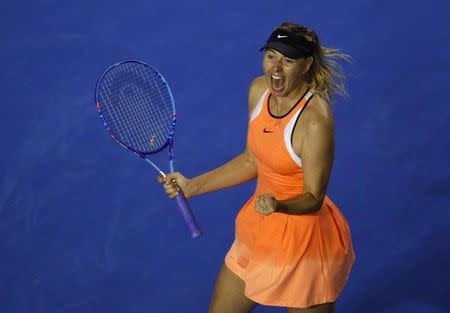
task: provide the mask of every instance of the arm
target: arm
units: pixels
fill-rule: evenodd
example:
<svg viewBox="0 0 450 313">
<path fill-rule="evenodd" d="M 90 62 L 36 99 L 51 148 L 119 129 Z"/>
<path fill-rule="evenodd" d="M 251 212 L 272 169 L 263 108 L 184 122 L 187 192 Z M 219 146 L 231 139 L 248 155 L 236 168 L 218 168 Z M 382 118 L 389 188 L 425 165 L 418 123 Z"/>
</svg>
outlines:
<svg viewBox="0 0 450 313">
<path fill-rule="evenodd" d="M 164 187 L 170 198 L 177 197 L 177 186 L 171 183 L 174 179 L 177 184 L 183 191 L 186 197 L 189 197 L 223 189 L 247 182 L 257 177 L 257 166 L 254 158 L 247 146 L 244 152 L 225 164 L 215 169 L 188 180 L 179 173 L 173 173 L 167 176 Z M 266 88 L 264 78 L 258 78 L 253 81 L 250 87 L 248 105 L 250 115 L 262 94 Z"/>
<path fill-rule="evenodd" d="M 305 119 L 305 125 L 301 156 L 304 173 L 304 193 L 296 198 L 284 201 L 277 201 L 277 211 L 284 212 L 290 214 L 305 214 L 314 212 L 320 209 L 325 198 L 327 186 L 332 167 L 334 155 L 334 124 L 332 118 L 312 111 L 309 117 Z"/>
<path fill-rule="evenodd" d="M 192 196 L 223 189 L 244 183 L 254 179 L 257 175 L 257 169 L 255 161 L 247 147 L 246 150 L 241 154 L 225 164 L 213 170 L 196 177 L 190 180 L 191 189 L 190 194 Z"/>
<path fill-rule="evenodd" d="M 211 171 L 196 177 L 191 180 L 192 186 L 192 195 L 197 195 L 230 187 L 247 182 L 257 177 L 257 167 L 256 162 L 247 144 L 245 151 L 241 154 L 227 163 Z M 264 77 L 257 77 L 252 83 L 250 87 L 248 100 L 249 118 L 265 89 L 267 88 Z"/>
</svg>

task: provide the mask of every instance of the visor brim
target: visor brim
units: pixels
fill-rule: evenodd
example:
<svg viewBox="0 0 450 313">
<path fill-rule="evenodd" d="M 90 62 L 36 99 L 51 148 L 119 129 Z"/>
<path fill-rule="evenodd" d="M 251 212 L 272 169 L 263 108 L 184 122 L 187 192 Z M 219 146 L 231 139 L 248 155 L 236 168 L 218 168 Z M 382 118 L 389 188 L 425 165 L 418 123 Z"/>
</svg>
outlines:
<svg viewBox="0 0 450 313">
<path fill-rule="evenodd" d="M 268 49 L 273 49 L 287 57 L 292 59 L 296 59 L 306 57 L 303 53 L 291 45 L 278 41 L 271 41 L 267 43 L 259 50 L 262 51 Z"/>
</svg>

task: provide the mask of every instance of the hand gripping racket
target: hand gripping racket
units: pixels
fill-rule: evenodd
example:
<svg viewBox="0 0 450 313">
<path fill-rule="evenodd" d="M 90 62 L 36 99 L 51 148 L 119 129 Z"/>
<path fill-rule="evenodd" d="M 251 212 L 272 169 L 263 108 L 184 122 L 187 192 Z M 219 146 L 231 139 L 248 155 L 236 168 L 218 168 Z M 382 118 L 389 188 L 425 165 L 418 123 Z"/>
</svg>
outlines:
<svg viewBox="0 0 450 313">
<path fill-rule="evenodd" d="M 144 62 L 127 60 L 111 65 L 99 78 L 96 88 L 96 108 L 109 134 L 121 145 L 143 158 L 157 170 L 159 174 L 165 177 L 164 172 L 152 161 L 148 157 L 163 150 L 168 147 L 170 173 L 174 171 L 173 160 L 173 148 L 176 119 L 176 112 L 174 100 L 168 84 L 162 75 L 155 69 Z M 191 232 L 193 238 L 199 237 L 202 233 L 197 224 L 187 201 L 181 189 L 176 199 L 179 208 Z"/>
</svg>

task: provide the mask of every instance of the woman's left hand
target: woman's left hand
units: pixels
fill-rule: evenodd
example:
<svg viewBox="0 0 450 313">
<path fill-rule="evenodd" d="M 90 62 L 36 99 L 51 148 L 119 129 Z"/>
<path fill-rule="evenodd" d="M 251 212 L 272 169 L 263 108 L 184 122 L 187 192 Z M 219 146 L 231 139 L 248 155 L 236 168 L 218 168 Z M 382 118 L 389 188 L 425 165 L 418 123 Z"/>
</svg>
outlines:
<svg viewBox="0 0 450 313">
<path fill-rule="evenodd" d="M 271 214 L 275 212 L 277 208 L 278 203 L 273 194 L 264 194 L 256 197 L 255 205 L 256 211 L 266 216 Z"/>
</svg>

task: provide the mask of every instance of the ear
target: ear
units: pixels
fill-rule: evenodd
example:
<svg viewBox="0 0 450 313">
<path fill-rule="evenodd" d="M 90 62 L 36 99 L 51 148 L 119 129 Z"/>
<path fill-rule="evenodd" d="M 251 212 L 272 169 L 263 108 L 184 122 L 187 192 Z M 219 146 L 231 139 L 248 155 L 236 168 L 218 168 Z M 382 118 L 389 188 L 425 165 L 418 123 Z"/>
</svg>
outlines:
<svg viewBox="0 0 450 313">
<path fill-rule="evenodd" d="M 305 68 L 303 74 L 306 74 L 309 70 L 312 64 L 314 59 L 313 58 L 312 56 L 305 59 Z"/>
</svg>

